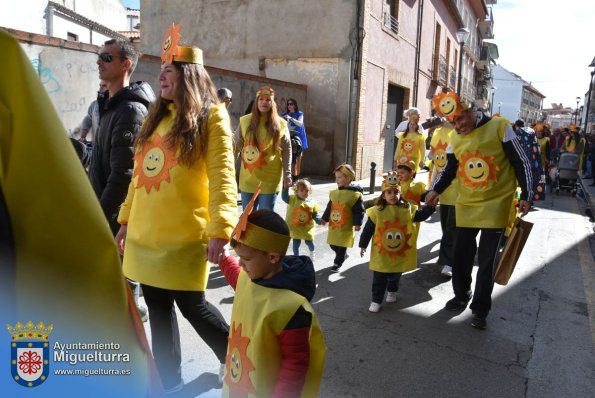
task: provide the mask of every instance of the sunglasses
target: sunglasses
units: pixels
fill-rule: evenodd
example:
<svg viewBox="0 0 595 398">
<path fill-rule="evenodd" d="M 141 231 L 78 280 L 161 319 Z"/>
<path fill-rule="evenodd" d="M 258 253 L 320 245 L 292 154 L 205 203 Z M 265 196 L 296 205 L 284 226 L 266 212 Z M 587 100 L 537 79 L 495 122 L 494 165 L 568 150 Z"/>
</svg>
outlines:
<svg viewBox="0 0 595 398">
<path fill-rule="evenodd" d="M 289 106 L 290 105 L 294 105 L 295 107 L 295 103 L 291 102 L 288 102 L 287 105 Z"/>
<path fill-rule="evenodd" d="M 106 63 L 110 63 L 113 61 L 114 57 L 115 56 L 110 53 L 102 53 L 98 54 L 98 56 L 99 59 Z"/>
</svg>

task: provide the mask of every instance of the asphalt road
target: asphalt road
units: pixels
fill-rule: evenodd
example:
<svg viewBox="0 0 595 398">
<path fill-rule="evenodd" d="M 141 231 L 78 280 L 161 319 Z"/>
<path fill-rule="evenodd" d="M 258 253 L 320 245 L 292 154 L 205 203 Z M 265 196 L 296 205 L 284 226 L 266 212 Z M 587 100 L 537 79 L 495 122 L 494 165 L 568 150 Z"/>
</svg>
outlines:
<svg viewBox="0 0 595 398">
<path fill-rule="evenodd" d="M 403 275 L 397 302 L 384 305 L 379 313 L 368 312 L 371 296 L 371 272 L 368 267 L 368 257 L 360 258 L 358 249 L 354 248 L 339 274 L 329 273 L 334 254 L 325 243 L 326 227 L 316 227 L 317 256 L 315 263 L 318 288 L 313 302 L 326 338 L 327 354 L 320 396 L 327 397 L 579 397 L 595 397 L 595 355 L 594 351 L 595 269 L 591 247 L 593 225 L 585 215 L 582 202 L 568 194 L 547 195 L 525 219 L 536 224 L 508 286 L 495 286 L 487 330 L 481 331 L 470 327 L 471 312 L 454 313 L 443 309 L 444 303 L 452 297 L 451 282 L 440 275 L 440 267 L 436 264 L 441 233 L 437 212 L 422 225 L 418 243 L 418 270 Z M 178 314 L 182 337 L 184 389 L 171 397 L 217 397 L 222 393 L 217 381 L 218 361 L 182 316 Z M 233 293 L 217 267 L 212 266 L 207 298 L 220 309 L 226 318 L 230 319 Z M 333 181 L 314 181 L 314 197 L 322 206 L 326 205 L 328 190 L 335 187 Z M 284 215 L 285 205 L 279 200 L 278 211 Z M 361 183 L 367 188 L 369 181 Z"/>
</svg>

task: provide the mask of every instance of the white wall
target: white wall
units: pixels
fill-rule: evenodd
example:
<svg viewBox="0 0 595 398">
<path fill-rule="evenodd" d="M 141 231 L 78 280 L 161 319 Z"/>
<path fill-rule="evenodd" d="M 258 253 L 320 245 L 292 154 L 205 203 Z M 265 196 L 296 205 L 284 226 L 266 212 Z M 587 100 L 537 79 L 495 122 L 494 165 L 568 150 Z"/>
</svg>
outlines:
<svg viewBox="0 0 595 398">
<path fill-rule="evenodd" d="M 500 109 L 500 115 L 506 117 L 509 121 L 513 122 L 519 118 L 519 113 L 521 106 L 523 84 L 522 80 L 499 65 L 495 65 L 493 68 L 493 83 L 497 88 L 494 93 L 494 98 L 493 113 L 497 113 L 499 110 L 498 102 L 502 102 Z"/>
</svg>

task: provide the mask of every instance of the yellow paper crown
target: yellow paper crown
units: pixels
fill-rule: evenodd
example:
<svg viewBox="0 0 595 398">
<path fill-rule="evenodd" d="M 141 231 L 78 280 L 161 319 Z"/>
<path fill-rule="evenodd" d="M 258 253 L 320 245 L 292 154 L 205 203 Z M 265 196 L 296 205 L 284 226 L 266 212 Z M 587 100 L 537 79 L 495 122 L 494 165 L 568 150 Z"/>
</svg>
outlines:
<svg viewBox="0 0 595 398">
<path fill-rule="evenodd" d="M 355 179 L 355 176 L 353 172 L 347 167 L 346 168 L 346 164 L 340 164 L 335 170 L 335 171 L 339 171 L 346 175 L 352 181 L 356 180 Z"/>
<path fill-rule="evenodd" d="M 19 322 L 13 327 L 12 325 L 7 325 L 7 329 L 12 336 L 13 341 L 28 339 L 33 339 L 46 341 L 53 330 L 53 325 L 51 324 L 47 326 L 42 322 L 39 322 L 36 326 L 32 321 L 28 321 L 25 325 Z"/>
<path fill-rule="evenodd" d="M 254 208 L 254 204 L 256 199 L 260 193 L 261 189 L 261 184 L 260 182 L 252 198 L 246 207 L 232 233 L 232 238 L 241 243 L 247 246 L 270 253 L 278 253 L 282 254 L 286 253 L 290 240 L 290 236 L 277 233 L 258 226 L 248 222 L 248 218 Z"/>
<path fill-rule="evenodd" d="M 440 93 L 435 95 L 432 100 L 433 107 L 437 114 L 446 118 L 451 122 L 453 121 L 454 117 L 459 115 L 465 110 L 469 108 L 468 104 L 462 102 L 459 96 L 452 91 L 448 93 Z"/>
<path fill-rule="evenodd" d="M 169 63 L 178 62 L 198 64 L 203 64 L 203 54 L 201 49 L 197 47 L 192 47 L 180 46 L 178 44 L 182 37 L 179 32 L 181 28 L 181 25 L 172 23 L 172 27 L 167 29 L 162 43 L 162 55 L 161 57 L 162 63 Z"/>
<path fill-rule="evenodd" d="M 383 192 L 389 189 L 399 190 L 400 186 L 398 177 L 397 172 L 393 171 L 389 171 L 388 173 L 382 175 L 384 179 L 381 186 L 381 191 Z"/>
<path fill-rule="evenodd" d="M 416 171 L 416 164 L 414 160 L 407 160 L 400 162 L 397 164 L 397 168 L 400 166 L 406 167 L 412 171 Z"/>
</svg>

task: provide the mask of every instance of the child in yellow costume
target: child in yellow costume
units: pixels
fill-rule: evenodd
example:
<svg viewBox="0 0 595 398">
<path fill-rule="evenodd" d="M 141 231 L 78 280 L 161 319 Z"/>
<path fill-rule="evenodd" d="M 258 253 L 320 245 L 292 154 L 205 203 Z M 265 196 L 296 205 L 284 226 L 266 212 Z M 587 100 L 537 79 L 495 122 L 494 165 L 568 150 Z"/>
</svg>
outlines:
<svg viewBox="0 0 595 398">
<path fill-rule="evenodd" d="M 322 376 L 326 347 L 317 317 L 310 303 L 316 290 L 315 274 L 312 262 L 308 257 L 285 256 L 290 240 L 288 227 L 282 217 L 270 210 L 262 209 L 250 214 L 251 201 L 234 232 L 232 243 L 239 260 L 227 253 L 221 258 L 219 265 L 228 282 L 235 290 L 223 388 L 223 397 L 317 397 Z"/>
<path fill-rule="evenodd" d="M 373 237 L 373 242 L 369 266 L 373 272 L 372 301 L 369 308 L 369 312 L 379 312 L 386 292 L 386 302 L 395 302 L 400 280 L 402 273 L 416 269 L 417 265 L 417 250 L 416 246 L 419 222 L 426 220 L 436 209 L 425 205 L 420 211 L 417 205 L 406 202 L 401 195 L 397 175 L 393 172 L 389 172 L 381 187 L 382 193 L 375 206 L 367 210 L 368 219 L 361 234 L 359 244 L 361 257 L 363 256 L 369 243 Z"/>
<path fill-rule="evenodd" d="M 335 178 L 338 188 L 329 192 L 330 199 L 328 203 L 322 218 L 321 224 L 325 226 L 328 222 L 329 228 L 327 238 L 327 242 L 335 253 L 334 263 L 331 269 L 332 272 L 339 272 L 339 270 L 348 256 L 346 252 L 348 247 L 353 247 L 355 235 L 353 231 L 359 231 L 361 227 L 365 211 L 362 198 L 363 190 L 359 185 L 352 183 L 355 178 L 355 173 L 351 165 L 345 164 L 341 164 L 334 170 Z"/>
<path fill-rule="evenodd" d="M 298 179 L 294 186 L 294 194 L 289 194 L 288 188 L 282 189 L 282 200 L 287 204 L 286 221 L 289 227 L 291 237 L 293 241 L 293 251 L 295 256 L 299 256 L 299 249 L 303 239 L 309 250 L 310 259 L 314 262 L 315 253 L 314 236 L 313 231 L 316 224 L 320 224 L 321 220 L 320 208 L 318 204 L 310 198 L 312 191 L 312 185 L 307 179 Z"/>
<path fill-rule="evenodd" d="M 415 162 L 411 160 L 397 165 L 397 172 L 400 183 L 402 198 L 411 204 L 420 205 L 422 195 L 426 188 L 426 184 L 422 182 L 414 180 L 416 174 L 415 171 Z"/>
</svg>

